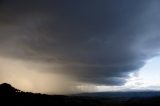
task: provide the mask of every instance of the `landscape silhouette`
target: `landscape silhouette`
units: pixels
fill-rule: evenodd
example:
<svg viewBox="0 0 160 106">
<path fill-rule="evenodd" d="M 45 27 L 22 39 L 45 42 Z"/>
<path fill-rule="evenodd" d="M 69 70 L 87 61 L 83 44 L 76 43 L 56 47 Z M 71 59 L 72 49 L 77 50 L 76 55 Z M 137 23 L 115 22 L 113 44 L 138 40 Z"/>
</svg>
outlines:
<svg viewBox="0 0 160 106">
<path fill-rule="evenodd" d="M 71 106 L 159 106 L 160 104 L 160 92 L 137 92 L 136 90 L 136 93 L 132 92 L 121 92 L 99 93 L 86 93 L 82 94 L 66 95 L 52 95 L 42 94 L 38 93 L 24 92 L 20 90 L 15 88 L 9 84 L 5 83 L 4 83 L 0 85 L 0 99 L 1 103 L 0 104 L 14 106 L 27 106 L 34 105 L 39 106 L 37 105 L 52 106 L 61 106 L 59 105 L 66 106 L 64 105 Z M 142 94 L 144 95 L 142 96 L 138 96 Z M 136 95 L 132 96 L 130 96 L 134 94 Z M 115 96 L 118 95 L 120 96 Z"/>
</svg>

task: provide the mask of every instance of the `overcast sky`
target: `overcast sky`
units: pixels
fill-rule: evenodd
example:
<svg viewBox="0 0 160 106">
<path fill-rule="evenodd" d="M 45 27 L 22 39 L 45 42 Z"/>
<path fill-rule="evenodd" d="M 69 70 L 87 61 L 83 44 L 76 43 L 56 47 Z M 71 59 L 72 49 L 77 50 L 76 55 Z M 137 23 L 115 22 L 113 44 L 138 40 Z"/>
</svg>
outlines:
<svg viewBox="0 0 160 106">
<path fill-rule="evenodd" d="M 154 57 L 159 55 L 160 51 L 160 13 L 160 0 L 0 0 L 0 82 L 7 82 L 12 84 L 18 88 L 26 91 L 52 93 L 65 93 L 87 91 L 96 91 L 98 86 L 104 86 L 111 87 L 115 86 L 124 87 L 131 75 L 131 74 L 138 73 L 141 68 L 145 65 L 147 61 Z"/>
</svg>

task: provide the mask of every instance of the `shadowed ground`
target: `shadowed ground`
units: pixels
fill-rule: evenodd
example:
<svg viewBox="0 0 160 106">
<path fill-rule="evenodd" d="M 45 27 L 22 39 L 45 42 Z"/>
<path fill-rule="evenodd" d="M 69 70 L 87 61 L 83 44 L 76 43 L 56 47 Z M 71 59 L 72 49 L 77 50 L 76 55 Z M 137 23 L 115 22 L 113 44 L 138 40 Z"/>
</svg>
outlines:
<svg viewBox="0 0 160 106">
<path fill-rule="evenodd" d="M 125 99 L 122 97 L 109 97 L 83 96 L 72 96 L 54 95 L 36 94 L 31 93 L 27 92 L 23 92 L 15 88 L 8 84 L 5 83 L 0 85 L 0 105 L 2 104 L 6 106 L 10 105 L 11 106 L 27 106 L 34 105 L 55 106 L 61 106 L 59 105 L 66 106 L 160 106 L 160 96 L 155 96 L 143 98 L 141 97 L 134 97 Z"/>
</svg>

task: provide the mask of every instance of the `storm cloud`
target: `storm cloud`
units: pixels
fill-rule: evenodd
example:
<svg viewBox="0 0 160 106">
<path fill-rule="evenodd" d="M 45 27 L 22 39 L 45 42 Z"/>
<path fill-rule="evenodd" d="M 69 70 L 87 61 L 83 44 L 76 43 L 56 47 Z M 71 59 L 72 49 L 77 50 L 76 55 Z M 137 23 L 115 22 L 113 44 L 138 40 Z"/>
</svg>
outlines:
<svg viewBox="0 0 160 106">
<path fill-rule="evenodd" d="M 36 70 L 28 70 L 28 72 L 34 71 L 38 73 L 56 74 L 63 75 L 73 81 L 71 85 L 75 86 L 79 83 L 87 83 L 97 85 L 117 86 L 125 84 L 127 78 L 129 78 L 129 74 L 138 71 L 145 63 L 149 59 L 159 54 L 160 50 L 160 36 L 159 29 L 160 25 L 159 21 L 160 17 L 159 13 L 160 7 L 160 0 L 0 0 L 0 56 L 4 58 L 15 60 L 20 60 L 27 64 L 32 64 L 28 66 L 36 67 Z M 0 77 L 7 77 L 7 74 L 3 75 L 1 73 Z M 51 85 L 55 82 L 49 81 L 49 85 Z M 64 83 L 63 81 L 59 81 L 59 83 Z"/>
</svg>

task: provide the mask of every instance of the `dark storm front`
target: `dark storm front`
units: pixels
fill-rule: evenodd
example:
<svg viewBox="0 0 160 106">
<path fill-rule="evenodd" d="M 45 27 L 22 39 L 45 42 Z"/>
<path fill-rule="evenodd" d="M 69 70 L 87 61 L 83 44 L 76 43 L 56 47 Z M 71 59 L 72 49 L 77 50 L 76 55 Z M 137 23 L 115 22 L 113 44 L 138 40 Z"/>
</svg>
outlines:
<svg viewBox="0 0 160 106">
<path fill-rule="evenodd" d="M 0 85 L 0 104 L 20 106 L 38 105 L 51 106 L 49 105 L 93 106 L 160 106 L 160 97 L 159 93 L 160 89 L 160 67 L 159 63 L 160 59 L 160 0 L 0 0 Z"/>
<path fill-rule="evenodd" d="M 62 94 L 66 93 L 94 91 L 95 89 L 89 89 L 91 84 L 94 88 L 98 85 L 110 86 L 112 91 L 112 86 L 117 86 L 116 90 L 124 90 L 122 89 L 130 90 L 132 87 L 125 86 L 128 80 L 130 74 L 138 73 L 138 70 L 144 66 L 147 60 L 152 58 L 159 53 L 160 38 L 159 33 L 159 15 L 160 5 L 159 0 L 1 0 L 0 3 L 0 75 L 0 82 L 9 82 L 22 89 L 27 91 L 47 93 L 48 92 Z M 137 89 L 142 88 L 143 84 L 139 79 L 139 82 L 132 85 L 130 85 Z M 156 86 L 151 84 L 153 91 L 157 88 Z M 76 86 L 81 86 L 86 89 L 80 89 Z M 142 89 L 148 89 L 150 86 Z"/>
</svg>

